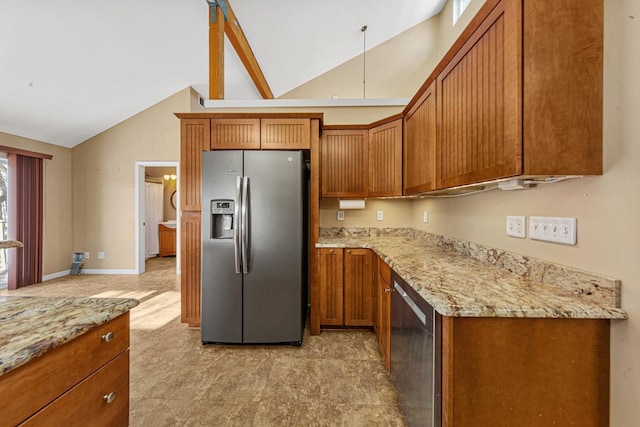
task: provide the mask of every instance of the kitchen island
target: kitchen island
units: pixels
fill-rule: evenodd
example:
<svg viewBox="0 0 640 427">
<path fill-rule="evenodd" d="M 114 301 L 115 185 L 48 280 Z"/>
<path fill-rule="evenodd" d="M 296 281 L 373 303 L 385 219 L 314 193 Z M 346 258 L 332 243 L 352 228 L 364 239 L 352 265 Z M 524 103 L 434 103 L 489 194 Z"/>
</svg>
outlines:
<svg viewBox="0 0 640 427">
<path fill-rule="evenodd" d="M 53 424 L 68 425 L 128 425 L 129 357 L 129 310 L 138 305 L 136 299 L 23 297 L 0 297 L 0 400 L 4 403 L 0 426 L 11 425 Z"/>
<path fill-rule="evenodd" d="M 544 426 L 553 425 L 609 425 L 610 319 L 627 319 L 627 314 L 620 306 L 620 281 L 610 278 L 476 244 L 405 228 L 393 229 L 333 228 L 321 230 L 316 247 L 322 250 L 351 251 L 366 249 L 378 254 L 377 265 L 394 270 L 388 287 L 380 286 L 381 274 L 371 286 L 382 291 L 374 292 L 377 333 L 391 329 L 391 335 L 378 341 L 391 340 L 390 362 L 391 375 L 398 392 L 400 404 L 410 426 L 416 419 L 427 422 L 425 414 L 433 414 L 433 425 L 455 426 L 506 425 Z M 422 320 L 424 327 L 407 329 L 403 325 L 413 311 L 402 309 L 406 293 L 402 289 L 404 282 L 411 288 L 409 293 L 432 308 Z M 409 355 L 424 346 L 432 350 L 422 352 L 419 361 L 408 359 Z M 387 329 L 382 314 L 389 294 L 392 305 L 387 305 Z M 427 398 L 414 398 L 422 387 Z M 320 297 L 335 300 L 335 296 L 328 294 Z M 422 408 L 412 407 L 418 401 Z M 424 370 L 432 373 L 421 377 Z"/>
</svg>

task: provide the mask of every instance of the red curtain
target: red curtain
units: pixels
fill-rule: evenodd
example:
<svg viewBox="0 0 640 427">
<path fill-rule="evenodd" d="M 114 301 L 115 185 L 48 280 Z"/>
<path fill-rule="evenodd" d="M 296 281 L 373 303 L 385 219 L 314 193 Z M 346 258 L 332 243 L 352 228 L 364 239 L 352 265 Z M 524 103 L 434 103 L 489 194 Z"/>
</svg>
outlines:
<svg viewBox="0 0 640 427">
<path fill-rule="evenodd" d="M 8 229 L 9 239 L 21 241 L 24 247 L 8 250 L 9 266 L 8 289 L 14 289 L 42 282 L 43 205 L 43 158 L 8 153 L 9 173 L 9 208 Z"/>
</svg>

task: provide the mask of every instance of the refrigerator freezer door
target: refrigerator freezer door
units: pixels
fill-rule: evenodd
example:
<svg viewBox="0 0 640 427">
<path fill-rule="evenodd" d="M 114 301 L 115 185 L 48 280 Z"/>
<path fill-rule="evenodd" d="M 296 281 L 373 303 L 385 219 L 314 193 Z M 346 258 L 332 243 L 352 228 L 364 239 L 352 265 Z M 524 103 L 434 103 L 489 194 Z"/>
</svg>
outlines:
<svg viewBox="0 0 640 427">
<path fill-rule="evenodd" d="M 241 151 L 216 151 L 203 153 L 202 160 L 203 181 L 202 186 L 202 257 L 201 300 L 201 338 L 203 342 L 242 343 L 242 274 L 235 272 L 235 256 L 234 243 L 238 239 L 212 239 L 212 222 L 211 201 L 223 199 L 233 200 L 238 208 L 239 201 L 236 194 L 237 177 L 242 176 L 243 157 Z M 232 223 L 235 237 L 239 218 L 236 209 Z"/>
<path fill-rule="evenodd" d="M 281 151 L 247 151 L 244 155 L 244 173 L 249 179 L 248 230 L 250 269 L 244 276 L 244 343 L 296 343 L 302 340 L 303 327 L 301 313 L 302 307 L 303 265 L 303 209 L 304 161 L 301 152 Z"/>
</svg>

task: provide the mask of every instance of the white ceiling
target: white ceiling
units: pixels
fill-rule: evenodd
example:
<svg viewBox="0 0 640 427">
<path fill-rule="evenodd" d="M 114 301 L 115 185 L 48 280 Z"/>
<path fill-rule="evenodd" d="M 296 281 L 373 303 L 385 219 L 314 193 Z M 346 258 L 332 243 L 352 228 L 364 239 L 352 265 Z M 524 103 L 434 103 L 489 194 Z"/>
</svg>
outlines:
<svg viewBox="0 0 640 427">
<path fill-rule="evenodd" d="M 0 0 L 0 131 L 68 147 L 72 147 L 188 86 L 192 86 L 203 95 L 208 95 L 208 7 L 205 0 L 34 0 L 28 1 Z M 275 97 L 279 96 L 361 53 L 363 48 L 362 26 L 367 24 L 366 45 L 370 49 L 439 12 L 446 0 L 333 0 L 318 1 L 297 0 L 230 0 L 231 4 Z M 225 48 L 225 99 L 260 99 L 259 95 L 228 41 Z"/>
</svg>

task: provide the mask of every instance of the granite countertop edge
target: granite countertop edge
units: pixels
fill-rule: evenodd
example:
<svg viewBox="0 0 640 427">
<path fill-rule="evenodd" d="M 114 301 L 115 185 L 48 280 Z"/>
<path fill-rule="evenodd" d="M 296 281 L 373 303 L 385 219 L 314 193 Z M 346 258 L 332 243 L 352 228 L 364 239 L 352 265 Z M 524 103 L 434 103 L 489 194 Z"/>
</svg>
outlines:
<svg viewBox="0 0 640 427">
<path fill-rule="evenodd" d="M 575 289 L 558 286 L 551 282 L 540 283 L 518 274 L 443 248 L 423 239 L 404 235 L 372 235 L 355 233 L 341 236 L 321 236 L 315 248 L 356 248 L 371 249 L 441 315 L 457 317 L 498 317 L 608 319 L 628 319 L 628 314 L 615 302 L 619 300 L 620 283 L 615 279 L 601 277 L 610 288 L 605 290 L 604 298 L 600 296 L 598 284 L 593 285 L 597 291 L 593 294 L 576 285 Z M 526 296 L 526 302 L 517 301 L 518 293 Z M 437 259 L 432 264 L 429 259 Z M 587 282 L 597 280 L 588 278 Z M 483 276 L 490 278 L 483 281 Z M 458 302 L 458 294 L 462 295 Z"/>
<path fill-rule="evenodd" d="M 0 301 L 0 377 L 52 350 L 129 311 L 140 303 L 132 298 L 88 298 L 20 296 L 1 296 Z"/>
</svg>

